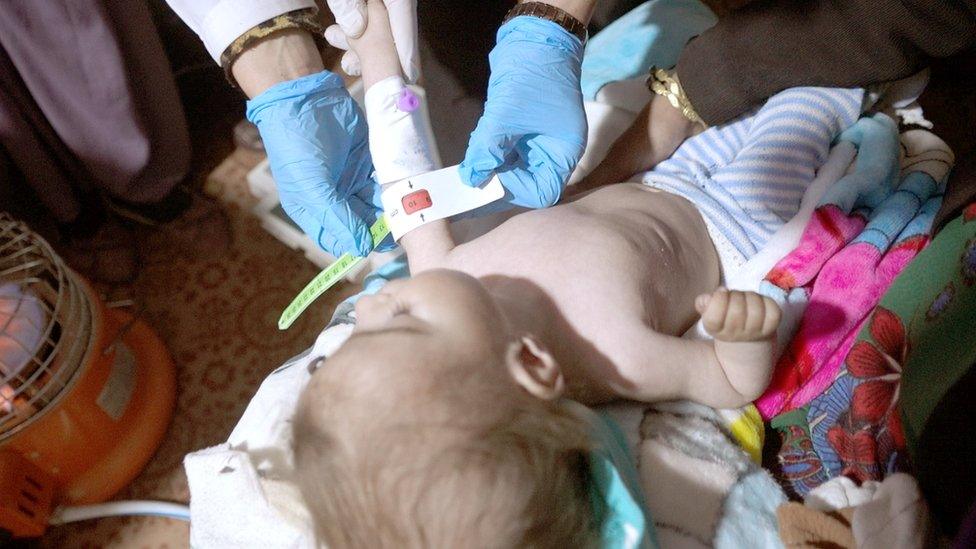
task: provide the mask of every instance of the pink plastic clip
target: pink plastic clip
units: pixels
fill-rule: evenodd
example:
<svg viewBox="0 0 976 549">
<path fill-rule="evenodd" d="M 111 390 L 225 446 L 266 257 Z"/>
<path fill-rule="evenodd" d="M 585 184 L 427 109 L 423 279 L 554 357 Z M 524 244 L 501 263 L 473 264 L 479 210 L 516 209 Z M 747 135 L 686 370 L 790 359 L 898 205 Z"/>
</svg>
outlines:
<svg viewBox="0 0 976 549">
<path fill-rule="evenodd" d="M 420 99 L 408 88 L 403 88 L 396 102 L 396 105 L 399 110 L 405 112 L 414 112 L 420 105 Z"/>
</svg>

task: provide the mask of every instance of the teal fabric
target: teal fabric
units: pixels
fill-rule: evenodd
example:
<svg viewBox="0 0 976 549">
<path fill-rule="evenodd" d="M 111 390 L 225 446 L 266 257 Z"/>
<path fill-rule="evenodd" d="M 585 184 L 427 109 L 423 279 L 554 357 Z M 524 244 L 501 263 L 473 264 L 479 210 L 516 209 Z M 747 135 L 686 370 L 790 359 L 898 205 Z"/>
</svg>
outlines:
<svg viewBox="0 0 976 549">
<path fill-rule="evenodd" d="M 590 425 L 595 447 L 589 458 L 591 481 L 591 499 L 601 525 L 601 546 L 606 549 L 649 549 L 658 547 L 653 522 L 648 514 L 635 461 L 628 449 L 625 437 L 615 422 L 608 416 L 597 413 L 578 403 L 567 401 L 567 405 Z"/>
<path fill-rule="evenodd" d="M 646 75 L 651 67 L 669 68 L 675 65 L 682 50 L 690 39 L 700 34 L 717 22 L 717 18 L 711 10 L 699 0 L 651 0 L 642 4 L 608 26 L 591 38 L 586 45 L 582 65 L 581 84 L 585 100 L 594 100 L 598 92 L 609 83 Z"/>
</svg>

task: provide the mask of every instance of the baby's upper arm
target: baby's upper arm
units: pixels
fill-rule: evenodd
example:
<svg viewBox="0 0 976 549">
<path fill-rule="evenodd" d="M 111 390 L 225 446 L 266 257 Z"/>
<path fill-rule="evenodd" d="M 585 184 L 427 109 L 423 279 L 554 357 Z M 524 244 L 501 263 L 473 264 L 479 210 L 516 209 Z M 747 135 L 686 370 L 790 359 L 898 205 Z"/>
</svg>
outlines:
<svg viewBox="0 0 976 549">
<path fill-rule="evenodd" d="M 690 340 L 663 334 L 645 327 L 641 327 L 622 340 L 617 362 L 620 376 L 623 382 L 621 387 L 615 387 L 621 397 L 649 402 L 687 398 L 691 386 L 701 374 L 701 370 L 714 359 L 714 350 L 709 342 Z"/>
<path fill-rule="evenodd" d="M 659 333 L 647 328 L 642 328 L 625 341 L 618 364 L 621 386 L 614 388 L 621 397 L 647 402 L 686 399 L 717 408 L 732 408 L 746 405 L 752 397 L 741 394 L 731 382 L 716 353 L 715 342 L 711 341 L 686 339 Z"/>
</svg>

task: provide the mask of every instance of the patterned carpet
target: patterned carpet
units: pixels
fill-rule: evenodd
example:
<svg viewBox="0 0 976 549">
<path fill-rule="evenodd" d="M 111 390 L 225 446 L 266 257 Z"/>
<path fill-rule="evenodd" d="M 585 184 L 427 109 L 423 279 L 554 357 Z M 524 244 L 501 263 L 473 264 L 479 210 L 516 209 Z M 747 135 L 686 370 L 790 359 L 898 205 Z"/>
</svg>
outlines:
<svg viewBox="0 0 976 549">
<path fill-rule="evenodd" d="M 346 283 L 329 292 L 307 311 L 289 331 L 281 332 L 275 327 L 279 313 L 318 270 L 298 252 L 292 251 L 265 232 L 249 211 L 253 200 L 247 191 L 244 176 L 262 157 L 238 149 L 209 176 L 205 191 L 220 198 L 231 221 L 232 241 L 225 249 L 192 249 L 192 237 L 157 232 L 145 241 L 146 265 L 134 286 L 121 290 L 144 306 L 144 316 L 167 344 L 178 369 L 178 399 L 175 417 L 157 454 L 138 478 L 116 498 L 121 499 L 154 499 L 187 502 L 189 494 L 181 459 L 188 452 L 224 441 L 264 377 L 283 361 L 310 346 L 340 300 L 354 292 Z M 134 517 L 104 519 L 51 529 L 39 546 L 55 548 L 171 548 L 188 546 L 188 524 L 167 519 Z"/>
</svg>

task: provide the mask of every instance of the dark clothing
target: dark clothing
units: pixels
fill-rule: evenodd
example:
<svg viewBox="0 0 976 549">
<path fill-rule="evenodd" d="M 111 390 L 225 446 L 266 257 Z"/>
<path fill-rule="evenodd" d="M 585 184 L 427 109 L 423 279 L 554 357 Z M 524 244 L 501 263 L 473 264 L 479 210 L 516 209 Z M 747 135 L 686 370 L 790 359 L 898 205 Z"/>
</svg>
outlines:
<svg viewBox="0 0 976 549">
<path fill-rule="evenodd" d="M 170 68 L 145 2 L 122 0 L 6 0 L 0 3 L 0 145 L 45 208 L 61 223 L 74 222 L 81 212 L 82 197 L 98 189 L 127 202 L 145 203 L 161 200 L 186 176 L 191 158 L 185 119 Z"/>
<path fill-rule="evenodd" d="M 717 24 L 689 43 L 679 58 L 677 72 L 683 87 L 699 115 L 710 125 L 723 123 L 762 103 L 770 96 L 784 89 L 799 86 L 853 87 L 899 79 L 919 71 L 936 58 L 948 57 L 976 44 L 976 0 L 759 0 L 731 13 Z"/>
<path fill-rule="evenodd" d="M 722 124 L 763 103 L 770 96 L 786 88 L 804 86 L 855 87 L 895 80 L 911 75 L 938 59 L 960 54 L 976 46 L 976 0 L 757 0 L 721 19 L 718 24 L 690 42 L 678 60 L 677 73 L 685 91 L 699 115 L 710 125 Z M 938 123 L 934 131 L 944 138 L 957 155 L 957 165 L 948 182 L 944 205 L 936 219 L 936 231 L 957 215 L 963 206 L 976 199 L 976 166 L 971 153 L 972 133 L 962 140 L 953 137 L 954 129 L 938 122 L 949 117 L 949 124 L 967 128 L 971 133 L 975 120 L 964 118 L 973 111 L 972 87 L 949 86 L 954 89 L 952 99 L 942 101 L 936 110 L 925 108 L 926 116 Z M 957 74 L 972 76 L 972 57 L 962 56 L 949 71 L 936 72 L 936 77 L 955 79 Z M 933 78 L 933 88 L 940 84 Z"/>
</svg>

